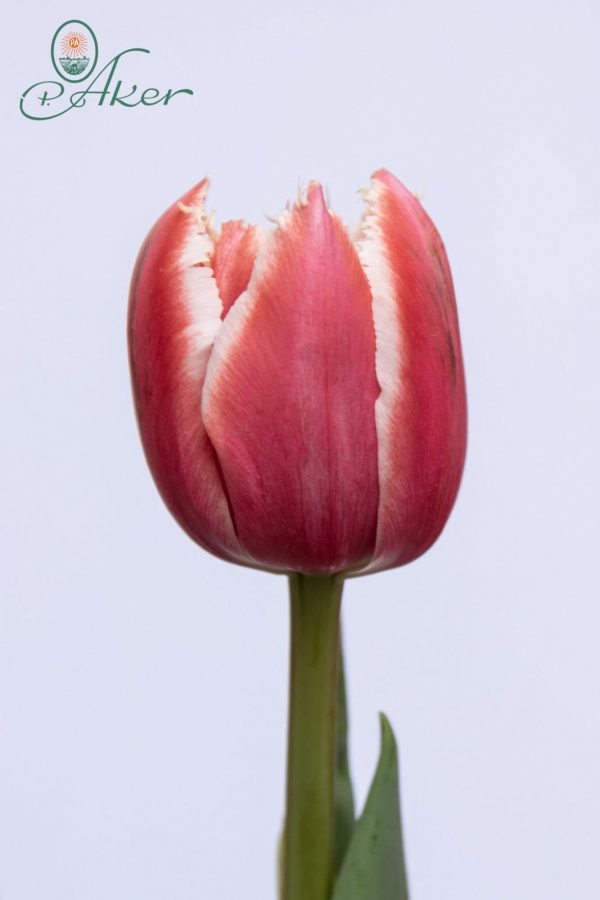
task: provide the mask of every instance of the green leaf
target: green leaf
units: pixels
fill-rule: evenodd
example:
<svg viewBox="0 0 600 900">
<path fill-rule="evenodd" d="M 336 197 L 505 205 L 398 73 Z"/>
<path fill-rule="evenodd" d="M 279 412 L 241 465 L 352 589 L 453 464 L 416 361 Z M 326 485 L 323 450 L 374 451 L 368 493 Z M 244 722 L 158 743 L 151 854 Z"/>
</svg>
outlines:
<svg viewBox="0 0 600 900">
<path fill-rule="evenodd" d="M 348 723 L 343 654 L 340 645 L 336 730 L 336 764 L 334 794 L 334 871 L 337 876 L 349 844 L 355 823 L 354 796 L 349 771 L 347 731 L 348 733 Z"/>
<path fill-rule="evenodd" d="M 377 768 L 364 809 L 354 828 L 351 840 L 330 900 L 408 900 L 408 891 L 405 868 L 400 812 L 398 767 L 396 742 L 390 725 L 386 717 L 381 713 L 381 749 Z"/>
</svg>

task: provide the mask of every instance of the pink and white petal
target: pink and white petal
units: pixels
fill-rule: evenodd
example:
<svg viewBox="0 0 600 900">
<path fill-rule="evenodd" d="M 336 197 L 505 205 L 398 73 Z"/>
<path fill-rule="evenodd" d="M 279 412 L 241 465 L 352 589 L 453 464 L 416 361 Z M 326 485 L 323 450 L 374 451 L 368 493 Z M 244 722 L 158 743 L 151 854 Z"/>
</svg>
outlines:
<svg viewBox="0 0 600 900">
<path fill-rule="evenodd" d="M 451 275 L 441 238 L 417 199 L 390 173 L 382 169 L 374 174 L 366 198 L 368 205 L 363 224 L 363 238 L 359 243 L 359 253 L 371 286 L 376 334 L 376 369 L 381 392 L 376 402 L 380 493 L 376 548 L 373 560 L 363 572 L 380 570 L 410 562 L 427 550 L 441 532 L 453 506 L 460 482 L 466 450 L 466 398 L 457 313 Z"/>
<path fill-rule="evenodd" d="M 250 555 L 275 568 L 315 573 L 340 571 L 367 561 L 373 554 L 378 500 L 377 457 L 374 405 L 379 390 L 375 375 L 375 345 L 369 286 L 345 226 L 327 210 L 320 185 L 310 184 L 307 199 L 282 216 L 281 223 L 261 248 L 247 292 L 233 305 L 218 334 L 209 363 L 202 401 L 204 422 L 220 461 L 240 541 Z"/>
<path fill-rule="evenodd" d="M 233 304 L 247 288 L 262 238 L 262 230 L 257 226 L 249 225 L 242 221 L 235 220 L 223 223 L 220 234 L 216 240 L 212 257 L 212 266 L 222 305 L 222 319 L 226 316 Z"/>
<path fill-rule="evenodd" d="M 209 262 L 212 251 L 212 240 L 207 228 L 203 207 L 208 183 L 204 180 L 168 209 L 151 230 L 139 254 L 131 284 L 128 329 L 130 360 L 135 404 L 142 441 L 149 466 L 164 501 L 179 523 L 195 541 L 216 555 L 232 561 L 247 562 L 235 532 L 216 457 L 201 418 L 201 395 L 209 354 L 221 322 L 221 304 Z"/>
</svg>

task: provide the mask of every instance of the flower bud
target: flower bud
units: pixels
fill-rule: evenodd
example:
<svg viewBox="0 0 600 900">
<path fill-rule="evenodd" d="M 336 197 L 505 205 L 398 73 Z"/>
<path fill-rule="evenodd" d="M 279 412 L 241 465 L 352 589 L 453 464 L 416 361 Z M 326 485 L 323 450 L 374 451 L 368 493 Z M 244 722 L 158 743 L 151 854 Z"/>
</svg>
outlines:
<svg viewBox="0 0 600 900">
<path fill-rule="evenodd" d="M 149 234 L 139 254 L 132 281 L 129 316 L 129 349 L 136 410 L 146 458 L 165 503 L 186 532 L 205 549 L 232 562 L 286 572 L 358 574 L 406 564 L 427 550 L 440 534 L 458 493 L 466 446 L 466 397 L 457 317 L 451 275 L 441 238 L 417 199 L 388 171 L 374 173 L 357 239 L 353 240 L 342 220 L 328 209 L 320 185 L 311 181 L 305 196 L 281 216 L 271 232 L 239 221 L 226 222 L 217 232 L 204 211 L 206 179 L 166 211 Z"/>
</svg>

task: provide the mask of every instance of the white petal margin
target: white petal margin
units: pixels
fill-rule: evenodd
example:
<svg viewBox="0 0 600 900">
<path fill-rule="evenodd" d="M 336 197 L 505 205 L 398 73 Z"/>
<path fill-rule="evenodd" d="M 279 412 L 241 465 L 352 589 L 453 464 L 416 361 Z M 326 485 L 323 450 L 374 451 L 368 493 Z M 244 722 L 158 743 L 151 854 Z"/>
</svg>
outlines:
<svg viewBox="0 0 600 900">
<path fill-rule="evenodd" d="M 393 510 L 394 501 L 390 502 L 390 496 L 394 496 L 394 484 L 397 504 L 397 487 L 395 483 L 391 451 L 391 422 L 402 387 L 403 336 L 396 297 L 393 288 L 393 279 L 377 214 L 378 199 L 384 190 L 379 182 L 373 180 L 370 187 L 363 195 L 366 205 L 359 237 L 355 242 L 358 254 L 371 289 L 373 316 L 375 332 L 375 359 L 376 375 L 380 388 L 380 393 L 375 403 L 375 419 L 378 453 L 379 500 L 375 549 L 371 563 L 351 574 L 364 574 L 382 569 L 393 562 L 394 555 L 390 552 L 382 556 L 386 525 L 389 515 Z"/>
<path fill-rule="evenodd" d="M 209 218 L 204 211 L 204 202 L 208 188 L 207 184 L 196 197 L 199 205 L 189 206 L 180 203 L 180 211 L 189 217 L 186 237 L 183 243 L 179 263 L 183 281 L 182 285 L 188 314 L 189 324 L 185 331 L 188 348 L 184 363 L 186 372 L 202 385 L 210 352 L 221 325 L 222 304 L 210 262 L 214 248 L 214 236 Z"/>
<path fill-rule="evenodd" d="M 211 436 L 210 420 L 211 416 L 211 398 L 218 381 L 226 372 L 231 349 L 241 340 L 248 320 L 256 303 L 256 293 L 253 289 L 256 284 L 261 281 L 268 264 L 268 259 L 271 253 L 271 245 L 276 229 L 272 232 L 259 234 L 260 245 L 247 289 L 238 297 L 220 325 L 209 359 L 202 394 L 202 403 L 201 407 L 204 426 L 210 438 Z M 280 222 L 286 217 L 285 213 L 280 218 Z"/>
</svg>

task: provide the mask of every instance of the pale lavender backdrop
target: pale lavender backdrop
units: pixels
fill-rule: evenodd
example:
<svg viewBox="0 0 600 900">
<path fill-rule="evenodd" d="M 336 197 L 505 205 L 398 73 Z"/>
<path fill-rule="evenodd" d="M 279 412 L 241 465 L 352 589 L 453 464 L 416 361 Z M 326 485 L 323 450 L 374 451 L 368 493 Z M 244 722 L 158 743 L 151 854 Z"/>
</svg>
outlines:
<svg viewBox="0 0 600 900">
<path fill-rule="evenodd" d="M 388 712 L 400 739 L 404 821 L 413 900 L 593 900 L 600 896 L 600 637 L 598 539 L 599 377 L 600 9 L 595 2 L 313 2 L 287 6 L 278 2 L 81 3 L 20 3 L 3 13 L 2 140 L 2 508 L 0 638 L 0 898 L 14 900 L 274 900 L 274 851 L 283 806 L 287 662 L 286 581 L 227 565 L 200 551 L 179 531 L 161 504 L 142 458 L 130 399 L 125 341 L 126 294 L 132 263 L 148 227 L 170 202 L 207 172 L 214 178 L 210 201 L 221 217 L 260 220 L 294 196 L 299 178 L 326 182 L 334 206 L 351 219 L 360 211 L 357 194 L 373 169 L 385 164 L 419 195 L 441 230 L 453 266 L 461 318 L 470 405 L 470 443 L 463 487 L 448 528 L 434 550 L 413 566 L 348 584 L 345 607 L 352 764 L 361 803 L 377 758 L 379 708 Z M 195 94 L 164 109 L 84 109 L 48 123 L 30 123 L 18 113 L 18 96 L 32 82 L 52 77 L 48 44 L 57 25 L 75 15 L 93 25 L 104 59 L 129 46 L 148 47 L 152 54 L 124 68 L 123 77 L 147 86 L 193 87 Z"/>
</svg>

